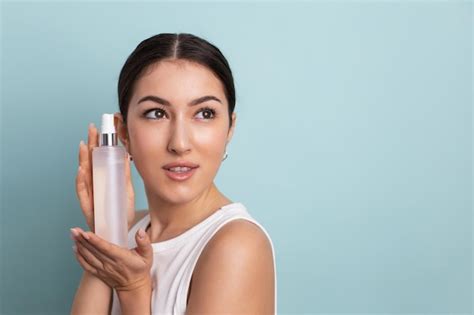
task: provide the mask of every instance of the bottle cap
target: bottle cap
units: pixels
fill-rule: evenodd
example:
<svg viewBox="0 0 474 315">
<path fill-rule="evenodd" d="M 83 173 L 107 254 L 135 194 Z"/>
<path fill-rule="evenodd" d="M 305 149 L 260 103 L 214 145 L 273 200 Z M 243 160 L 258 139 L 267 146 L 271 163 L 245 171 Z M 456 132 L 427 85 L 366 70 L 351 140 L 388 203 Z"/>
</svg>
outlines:
<svg viewBox="0 0 474 315">
<path fill-rule="evenodd" d="M 116 133 L 114 123 L 114 116 L 115 115 L 106 113 L 102 115 L 102 121 L 101 132 L 102 134 L 111 133 Z"/>
<path fill-rule="evenodd" d="M 102 115 L 102 120 L 101 133 L 99 139 L 99 146 L 117 146 L 118 144 L 117 136 L 114 123 L 114 116 L 115 115 L 106 113 Z"/>
</svg>

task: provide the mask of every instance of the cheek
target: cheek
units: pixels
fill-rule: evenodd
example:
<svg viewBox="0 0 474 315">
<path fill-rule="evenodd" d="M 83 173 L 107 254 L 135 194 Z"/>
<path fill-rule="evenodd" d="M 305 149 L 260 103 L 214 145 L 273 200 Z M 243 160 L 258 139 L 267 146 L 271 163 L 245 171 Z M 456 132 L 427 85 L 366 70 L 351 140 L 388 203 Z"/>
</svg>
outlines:
<svg viewBox="0 0 474 315">
<path fill-rule="evenodd" d="M 201 154 L 205 154 L 206 156 L 219 155 L 225 149 L 226 134 L 219 130 L 212 129 L 206 130 L 200 130 L 195 132 L 193 137 L 194 149 L 198 151 Z"/>
<path fill-rule="evenodd" d="M 163 133 L 158 130 L 148 129 L 141 127 L 142 128 L 137 128 L 132 132 L 130 132 L 130 138 L 132 149 L 136 154 L 145 154 L 150 153 L 166 145 L 165 140 L 166 142 L 165 136 L 164 138 Z"/>
<path fill-rule="evenodd" d="M 213 125 L 205 126 L 196 125 L 194 126 L 189 126 L 187 140 L 190 147 L 193 152 L 192 157 L 200 160 L 199 156 L 214 160 L 218 160 L 225 150 L 225 146 L 227 134 L 227 130 L 224 125 Z M 132 153 L 144 160 L 148 157 L 155 159 L 161 154 L 166 154 L 166 150 L 169 144 L 169 131 L 165 128 L 146 128 L 143 126 L 136 126 L 129 132 Z"/>
</svg>

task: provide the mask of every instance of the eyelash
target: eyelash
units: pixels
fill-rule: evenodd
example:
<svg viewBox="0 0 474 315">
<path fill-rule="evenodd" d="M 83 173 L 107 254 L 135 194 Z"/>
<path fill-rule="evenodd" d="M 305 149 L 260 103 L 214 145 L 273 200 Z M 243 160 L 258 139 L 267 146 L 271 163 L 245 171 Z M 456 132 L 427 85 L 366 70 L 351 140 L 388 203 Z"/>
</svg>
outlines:
<svg viewBox="0 0 474 315">
<path fill-rule="evenodd" d="M 152 120 L 158 120 L 162 118 L 149 118 L 147 117 L 148 113 L 159 110 L 165 112 L 166 114 L 166 110 L 164 108 L 158 107 L 157 108 L 153 108 L 144 112 L 143 116 L 145 119 Z M 202 108 L 196 113 L 204 112 L 202 111 L 208 111 L 212 113 L 212 117 L 210 118 L 203 118 L 203 120 L 210 120 L 215 118 L 216 112 L 215 110 L 207 106 Z"/>
</svg>

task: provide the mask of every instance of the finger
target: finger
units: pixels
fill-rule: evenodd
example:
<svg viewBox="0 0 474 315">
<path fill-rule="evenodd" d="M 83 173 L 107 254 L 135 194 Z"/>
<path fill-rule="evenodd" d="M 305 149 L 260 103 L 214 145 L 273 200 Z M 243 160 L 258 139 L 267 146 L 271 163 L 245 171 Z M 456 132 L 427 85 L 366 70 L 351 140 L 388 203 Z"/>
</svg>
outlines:
<svg viewBox="0 0 474 315">
<path fill-rule="evenodd" d="M 91 168 L 91 163 L 89 159 L 88 145 L 84 144 L 80 144 L 79 151 L 79 164 L 83 170 L 85 175 L 85 180 L 89 190 L 91 190 L 91 186 L 92 182 L 90 178 L 90 177 L 92 173 Z"/>
<path fill-rule="evenodd" d="M 90 178 L 89 179 L 90 175 L 86 176 L 84 175 L 87 174 L 91 174 L 89 158 L 88 150 L 87 145 L 82 142 L 84 141 L 81 141 L 79 145 L 79 165 L 82 169 L 83 171 L 85 184 L 89 195 L 91 196 L 92 194 L 92 182 Z"/>
<path fill-rule="evenodd" d="M 127 185 L 127 194 L 128 198 L 131 203 L 130 205 L 134 210 L 134 191 L 133 182 L 131 174 L 131 166 L 130 161 L 127 157 L 125 160 L 125 174 Z"/>
<path fill-rule="evenodd" d="M 83 158 L 82 150 L 81 149 L 84 144 L 84 142 L 82 139 L 79 144 L 78 157 L 78 161 L 79 165 L 82 165 L 83 164 L 84 156 Z"/>
<path fill-rule="evenodd" d="M 87 146 L 82 139 L 81 142 L 79 144 L 79 152 L 78 156 L 79 160 L 79 165 L 85 167 L 85 165 L 88 161 L 87 150 Z"/>
<path fill-rule="evenodd" d="M 102 261 L 99 259 L 88 249 L 80 242 L 76 242 L 77 249 L 79 253 L 80 253 L 87 263 L 98 271 L 99 270 L 103 270 L 104 268 Z"/>
<path fill-rule="evenodd" d="M 92 122 L 89 126 L 88 131 L 88 141 L 89 157 L 89 161 L 92 161 L 92 152 L 93 148 L 98 146 L 99 139 L 98 137 L 98 133 L 97 129 L 93 123 Z"/>
<path fill-rule="evenodd" d="M 114 261 L 121 259 L 122 257 L 123 248 L 107 241 L 98 236 L 94 233 L 90 232 L 83 232 L 82 235 L 85 238 L 89 245 L 91 245 L 99 252 L 103 255 Z"/>
<path fill-rule="evenodd" d="M 93 199 L 87 186 L 84 180 L 84 176 L 82 175 L 83 171 L 82 169 L 79 169 L 76 178 L 76 194 L 80 204 L 81 209 L 85 217 L 86 221 L 89 226 L 91 230 L 95 230 L 94 225 Z"/>
<path fill-rule="evenodd" d="M 92 122 L 89 126 L 88 131 L 88 146 L 87 144 L 88 152 L 88 168 L 89 168 L 87 173 L 89 177 L 90 188 L 91 186 L 91 189 L 93 184 L 92 171 L 93 164 L 92 161 L 92 152 L 94 148 L 98 146 L 98 132 L 96 128 Z"/>
<path fill-rule="evenodd" d="M 132 223 L 135 215 L 135 199 L 134 192 L 133 183 L 131 175 L 131 165 L 127 152 L 127 156 L 125 159 L 125 173 L 126 181 L 127 203 L 127 221 L 129 225 Z M 130 226 L 127 227 L 130 228 Z"/>
<path fill-rule="evenodd" d="M 125 177 L 128 184 L 132 183 L 131 182 L 131 175 L 129 154 L 127 153 L 126 152 L 125 165 Z"/>
<path fill-rule="evenodd" d="M 98 273 L 97 269 L 93 267 L 86 261 L 82 255 L 82 254 L 77 251 L 75 251 L 75 256 L 82 268 L 87 271 L 94 275 L 98 275 Z"/>
<path fill-rule="evenodd" d="M 75 238 L 75 240 L 79 242 L 86 249 L 90 252 L 98 259 L 103 263 L 108 263 L 113 265 L 116 264 L 115 258 L 111 257 L 106 251 L 105 253 L 97 248 L 94 244 L 92 244 L 86 239 L 84 237 L 85 232 L 78 228 L 75 229 L 79 231 L 80 236 Z"/>
<path fill-rule="evenodd" d="M 88 216 L 92 215 L 92 199 L 90 195 L 89 194 L 89 190 L 86 182 L 84 176 L 84 171 L 81 166 L 80 166 L 78 170 L 78 173 L 76 177 L 76 192 L 82 209 L 85 215 Z"/>
</svg>

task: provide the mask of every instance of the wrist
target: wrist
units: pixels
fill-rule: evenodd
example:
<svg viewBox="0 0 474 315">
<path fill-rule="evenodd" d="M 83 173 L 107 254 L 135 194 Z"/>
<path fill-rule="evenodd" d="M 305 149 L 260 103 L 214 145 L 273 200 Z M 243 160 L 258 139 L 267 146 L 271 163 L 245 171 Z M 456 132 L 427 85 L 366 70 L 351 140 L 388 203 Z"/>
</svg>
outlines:
<svg viewBox="0 0 474 315">
<path fill-rule="evenodd" d="M 123 315 L 136 314 L 151 314 L 151 310 L 152 290 L 151 278 L 147 276 L 147 278 L 140 281 L 135 282 L 134 286 L 127 286 L 128 290 L 124 290 L 122 286 L 118 288 L 117 293 L 122 312 Z"/>
<path fill-rule="evenodd" d="M 118 295 L 128 294 L 129 295 L 133 294 L 137 292 L 141 292 L 149 290 L 151 291 L 152 287 L 152 283 L 150 275 L 145 277 L 137 280 L 124 286 L 116 286 L 115 289 Z"/>
</svg>

